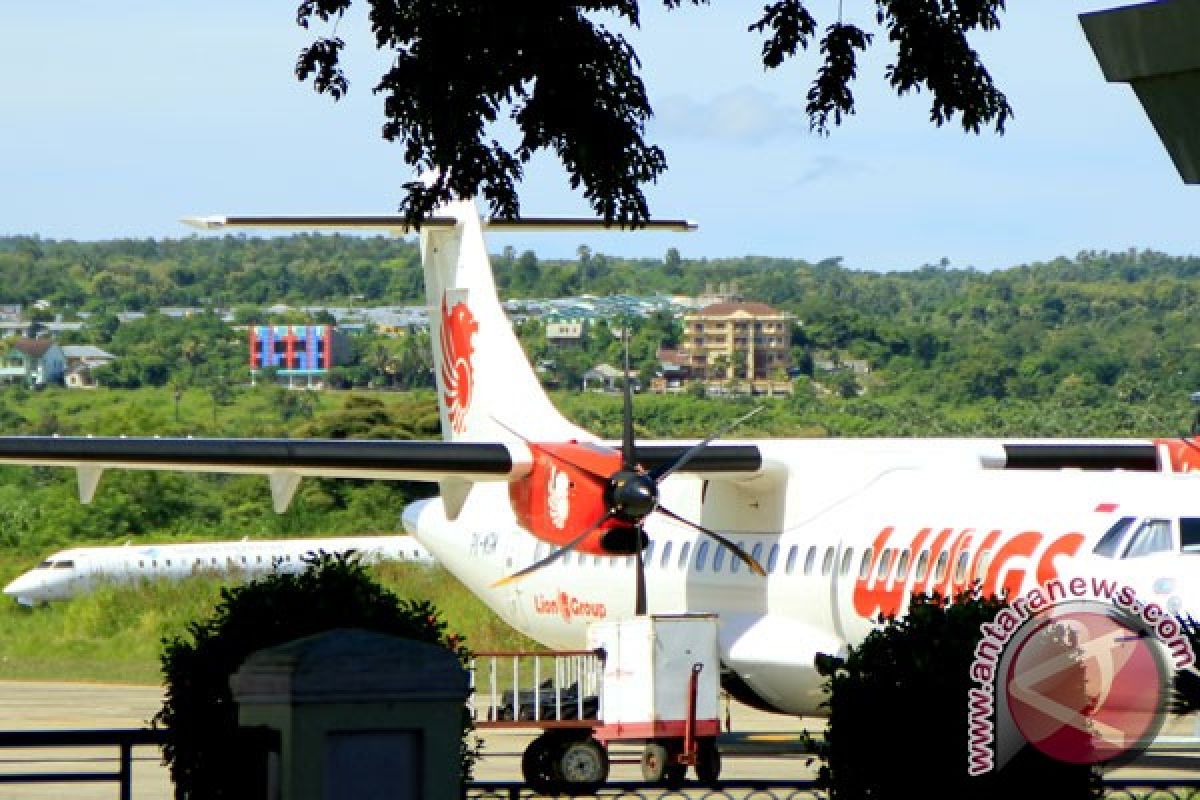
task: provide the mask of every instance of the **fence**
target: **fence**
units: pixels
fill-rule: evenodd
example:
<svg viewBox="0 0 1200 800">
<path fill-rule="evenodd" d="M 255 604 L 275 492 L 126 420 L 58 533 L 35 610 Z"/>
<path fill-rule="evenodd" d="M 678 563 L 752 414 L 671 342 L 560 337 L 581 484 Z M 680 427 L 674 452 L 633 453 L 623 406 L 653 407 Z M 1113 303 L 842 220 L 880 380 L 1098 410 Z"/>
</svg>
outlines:
<svg viewBox="0 0 1200 800">
<path fill-rule="evenodd" d="M 73 783 L 114 782 L 119 784 L 119 800 L 130 800 L 132 793 L 132 772 L 133 748 L 141 746 L 161 747 L 166 738 L 166 731 L 151 729 L 100 729 L 96 730 L 62 730 L 0 731 L 0 749 L 21 748 L 47 749 L 113 747 L 118 749 L 114 760 L 118 761 L 116 771 L 36 772 L 0 773 L 0 784 Z M 37 763 L 52 763 L 39 758 Z"/>
<path fill-rule="evenodd" d="M 827 800 L 828 794 L 810 781 L 734 781 L 722 782 L 713 787 L 685 786 L 674 790 L 648 786 L 639 782 L 611 782 L 594 794 L 579 796 L 613 800 Z M 1171 780 L 1111 780 L 1105 782 L 1105 800 L 1197 800 L 1200 796 L 1200 778 Z M 527 800 L 543 797 L 521 783 L 500 783 L 476 782 L 468 785 L 466 797 L 470 800 Z"/>
</svg>

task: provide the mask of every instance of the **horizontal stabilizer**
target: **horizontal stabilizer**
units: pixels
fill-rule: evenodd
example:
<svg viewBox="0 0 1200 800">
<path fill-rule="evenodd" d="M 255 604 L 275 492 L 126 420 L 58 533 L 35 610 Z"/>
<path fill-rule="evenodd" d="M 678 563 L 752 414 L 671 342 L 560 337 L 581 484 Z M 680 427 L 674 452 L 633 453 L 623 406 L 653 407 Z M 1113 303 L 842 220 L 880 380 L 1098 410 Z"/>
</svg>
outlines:
<svg viewBox="0 0 1200 800">
<path fill-rule="evenodd" d="M 181 221 L 193 227 L 208 230 L 237 227 L 361 229 L 384 230 L 400 234 L 412 233 L 416 231 L 406 217 L 395 215 L 330 215 L 326 216 L 296 215 L 233 216 L 213 215 L 198 217 L 185 217 Z M 689 232 L 697 229 L 697 223 L 689 220 L 648 220 L 635 227 L 625 227 L 599 219 L 581 218 L 526 217 L 513 219 L 481 219 L 483 229 L 499 231 L 512 230 L 553 232 L 558 231 L 633 231 L 638 230 L 680 232 Z M 453 217 L 434 216 L 422 221 L 421 226 L 425 228 L 453 228 L 459 221 Z"/>
</svg>

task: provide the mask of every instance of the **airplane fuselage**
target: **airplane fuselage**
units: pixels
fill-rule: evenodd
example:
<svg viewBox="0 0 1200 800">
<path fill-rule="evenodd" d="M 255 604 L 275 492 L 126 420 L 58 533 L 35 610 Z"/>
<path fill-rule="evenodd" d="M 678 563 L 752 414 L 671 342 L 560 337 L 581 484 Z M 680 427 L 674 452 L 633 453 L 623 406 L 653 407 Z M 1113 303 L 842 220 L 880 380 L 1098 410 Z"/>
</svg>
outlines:
<svg viewBox="0 0 1200 800">
<path fill-rule="evenodd" d="M 768 528 L 762 514 L 771 492 L 747 494 L 759 508 L 739 509 L 737 497 L 715 491 L 698 477 L 673 477 L 663 485 L 663 495 L 698 521 L 729 536 L 768 568 L 766 578 L 754 575 L 736 558 L 688 528 L 661 517 L 649 519 L 646 530 L 652 543 L 645 552 L 649 613 L 706 611 L 719 613 L 721 662 L 767 706 L 789 714 L 819 714 L 825 697 L 815 663 L 818 654 L 842 655 L 868 633 L 881 615 L 901 614 L 913 592 L 957 593 L 976 583 L 986 592 L 1017 596 L 1052 581 L 1084 576 L 1110 595 L 1122 586 L 1173 614 L 1195 606 L 1183 567 L 1192 562 L 1180 532 L 1200 517 L 1195 476 L 1154 473 L 1031 471 L 886 465 L 871 467 L 860 460 L 856 475 L 839 483 L 857 487 L 836 497 L 791 473 L 773 511 L 782 517 Z M 491 584 L 549 552 L 549 546 L 522 528 L 508 510 L 504 486 L 476 485 L 456 519 L 449 519 L 439 498 L 419 501 L 405 510 L 404 524 L 438 559 L 509 624 L 550 648 L 582 648 L 590 621 L 633 615 L 634 558 L 572 553 L 516 583 L 496 588 Z M 1165 521 L 1172 533 L 1155 548 L 1121 557 L 1137 544 L 1138 528 L 1151 520 Z M 1125 520 L 1113 558 L 1093 555 L 1098 541 Z M 802 465 L 810 443 L 796 443 L 793 463 Z M 789 456 L 783 443 L 769 442 L 779 459 Z"/>
</svg>

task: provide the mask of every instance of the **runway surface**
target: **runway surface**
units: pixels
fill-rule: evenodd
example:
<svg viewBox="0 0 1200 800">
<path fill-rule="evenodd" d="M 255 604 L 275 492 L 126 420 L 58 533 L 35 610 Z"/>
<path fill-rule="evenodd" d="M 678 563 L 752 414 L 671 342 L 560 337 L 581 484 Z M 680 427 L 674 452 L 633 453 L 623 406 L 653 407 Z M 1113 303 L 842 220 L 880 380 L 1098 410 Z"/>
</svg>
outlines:
<svg viewBox="0 0 1200 800">
<path fill-rule="evenodd" d="M 158 687 L 114 685 L 0 681 L 0 730 L 119 728 L 145 727 L 161 705 L 163 695 Z M 812 778 L 817 765 L 801 753 L 770 751 L 790 750 L 802 729 L 818 735 L 825 728 L 823 719 L 806 720 L 763 713 L 735 703 L 730 705 L 731 731 L 738 735 L 724 750 L 722 777 L 727 779 L 794 780 Z M 114 757 L 116 748 L 43 751 L 13 749 L 0 751 L 0 773 L 43 771 L 111 771 L 116 765 L 102 761 Z M 533 733 L 486 731 L 484 754 L 475 771 L 477 781 L 519 781 L 519 757 Z M 0 785 L 0 800 L 110 800 L 118 794 L 115 783 Z M 172 784 L 156 748 L 135 749 L 133 795 L 136 800 L 167 800 L 173 796 Z M 1200 777 L 1200 770 L 1189 768 L 1194 758 L 1188 753 L 1172 755 L 1122 770 L 1115 774 L 1130 777 Z M 639 780 L 638 749 L 633 747 L 615 747 L 612 780 Z M 1163 733 L 1172 737 L 1195 737 L 1195 720 L 1174 720 Z"/>
</svg>

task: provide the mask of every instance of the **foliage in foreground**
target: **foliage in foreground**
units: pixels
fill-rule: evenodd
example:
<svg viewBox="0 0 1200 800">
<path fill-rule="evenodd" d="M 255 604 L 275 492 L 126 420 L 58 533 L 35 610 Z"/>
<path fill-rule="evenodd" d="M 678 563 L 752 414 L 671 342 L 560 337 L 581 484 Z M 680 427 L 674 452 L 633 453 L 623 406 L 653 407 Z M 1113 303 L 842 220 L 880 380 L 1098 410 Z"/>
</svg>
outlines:
<svg viewBox="0 0 1200 800">
<path fill-rule="evenodd" d="M 320 632 L 343 627 L 359 628 L 448 647 L 466 667 L 471 656 L 459 635 L 451 633 L 433 604 L 426 600 L 401 600 L 373 580 L 355 558 L 320 554 L 313 557 L 308 569 L 298 575 L 277 574 L 221 592 L 221 599 L 212 615 L 189 625 L 187 635 L 164 640 L 162 663 L 166 689 L 164 705 L 153 721 L 169 732 L 163 755 L 177 790 L 185 796 L 213 799 L 257 796 L 262 766 L 254 735 L 238 727 L 236 708 L 228 681 L 250 653 Z M 471 742 L 472 720 L 463 708 L 462 778 L 469 778 L 479 744 Z"/>
<path fill-rule="evenodd" d="M 1028 744 L 1001 770 L 977 778 L 967 776 L 968 692 L 972 685 L 970 667 L 983 623 L 991 622 L 1006 604 L 999 599 L 964 590 L 951 601 L 937 593 L 915 595 L 905 617 L 884 619 L 857 647 L 851 647 L 845 660 L 828 668 L 829 715 L 824 742 L 814 746 L 825 762 L 819 778 L 833 800 L 860 800 L 868 798 L 927 797 L 1014 798 L 1036 790 L 1038 796 L 1062 798 L 1090 798 L 1103 796 L 1099 773 L 1089 766 L 1055 761 Z"/>
</svg>

